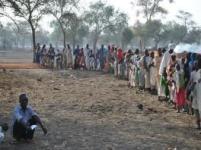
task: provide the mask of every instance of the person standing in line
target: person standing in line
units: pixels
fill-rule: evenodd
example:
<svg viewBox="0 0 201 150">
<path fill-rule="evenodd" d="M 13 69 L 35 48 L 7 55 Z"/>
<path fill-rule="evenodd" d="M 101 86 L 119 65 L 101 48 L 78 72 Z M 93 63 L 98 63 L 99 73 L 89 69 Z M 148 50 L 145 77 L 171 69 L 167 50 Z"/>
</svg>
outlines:
<svg viewBox="0 0 201 150">
<path fill-rule="evenodd" d="M 89 67 L 90 61 L 90 54 L 91 48 L 90 50 L 89 44 L 87 44 L 85 49 L 84 50 L 85 61 L 86 65 L 86 69 L 88 70 L 91 68 Z"/>
<path fill-rule="evenodd" d="M 124 58 L 123 51 L 120 47 L 117 52 L 118 62 L 118 78 L 121 79 L 122 77 L 122 70 L 123 62 Z"/>
<path fill-rule="evenodd" d="M 185 88 L 185 84 L 184 71 L 181 69 L 179 64 L 177 64 L 176 67 L 175 77 L 176 85 L 176 104 L 178 112 L 179 114 L 181 111 L 183 107 L 184 109 L 185 103 L 186 105 L 186 100 L 185 95 L 186 97 Z"/>
<path fill-rule="evenodd" d="M 145 85 L 145 89 L 146 91 L 150 91 L 150 66 L 149 68 L 151 61 L 151 56 L 150 58 L 148 50 L 145 50 L 145 54 L 143 58 L 143 67 L 144 71 Z"/>
<path fill-rule="evenodd" d="M 171 56 L 173 53 L 173 49 L 168 50 L 170 51 L 165 51 L 165 49 L 163 49 L 164 54 L 160 62 L 159 73 L 158 71 L 159 75 L 159 79 L 160 77 L 159 81 L 161 81 L 162 76 L 163 78 L 164 70 L 166 71 L 168 66 L 169 61 L 170 63 Z M 161 100 L 164 96 L 165 98 L 164 91 L 163 93 L 164 89 L 163 90 L 164 86 L 161 86 L 161 82 L 158 83 L 160 83 L 158 89 L 158 100 Z M 161 55 L 162 57 L 162 54 Z"/>
<path fill-rule="evenodd" d="M 150 57 L 151 59 L 149 67 L 150 69 L 150 90 L 151 94 L 155 94 L 157 90 L 157 80 L 156 82 L 157 78 L 157 74 L 158 76 L 157 71 L 155 59 L 155 52 L 153 52 L 155 51 L 151 52 Z"/>
<path fill-rule="evenodd" d="M 61 60 L 62 62 L 62 69 L 67 69 L 67 55 L 68 47 L 64 47 L 62 54 Z"/>
<path fill-rule="evenodd" d="M 76 49 L 75 49 L 73 53 L 74 55 L 74 69 L 78 69 L 79 67 L 79 59 L 80 49 L 78 44 Z"/>
<path fill-rule="evenodd" d="M 118 77 L 118 59 L 117 52 L 117 48 L 115 48 L 114 53 L 114 76 L 117 77 Z"/>
<path fill-rule="evenodd" d="M 69 44 L 67 46 L 67 68 L 73 68 L 73 61 L 72 50 Z"/>
</svg>

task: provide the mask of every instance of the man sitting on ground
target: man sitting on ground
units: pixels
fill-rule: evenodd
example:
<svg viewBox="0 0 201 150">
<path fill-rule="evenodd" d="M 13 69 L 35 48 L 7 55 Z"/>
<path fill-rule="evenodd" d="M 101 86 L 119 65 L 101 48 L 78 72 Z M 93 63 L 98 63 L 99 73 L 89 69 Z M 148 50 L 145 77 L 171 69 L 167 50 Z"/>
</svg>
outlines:
<svg viewBox="0 0 201 150">
<path fill-rule="evenodd" d="M 19 140 L 23 139 L 28 141 L 33 139 L 33 137 L 36 125 L 39 124 L 42 129 L 45 135 L 46 133 L 47 135 L 47 130 L 43 125 L 40 119 L 37 115 L 28 104 L 28 99 L 26 95 L 27 94 L 21 94 L 19 97 L 19 101 L 20 105 L 16 106 L 14 110 L 13 119 L 14 122 L 13 127 L 13 136 L 17 141 L 21 141 Z"/>
</svg>

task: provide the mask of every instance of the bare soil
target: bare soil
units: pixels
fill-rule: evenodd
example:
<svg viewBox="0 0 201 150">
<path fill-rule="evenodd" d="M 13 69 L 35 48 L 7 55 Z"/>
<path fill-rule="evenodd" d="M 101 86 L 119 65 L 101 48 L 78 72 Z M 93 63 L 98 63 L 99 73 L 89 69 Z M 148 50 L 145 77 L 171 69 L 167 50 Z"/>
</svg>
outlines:
<svg viewBox="0 0 201 150">
<path fill-rule="evenodd" d="M 104 74 L 97 72 L 74 71 L 70 70 L 66 71 L 52 71 L 39 69 L 21 70 L 8 70 L 0 72 L 0 122 L 11 122 L 13 108 L 18 104 L 18 97 L 20 93 L 27 93 L 29 97 L 29 103 L 36 111 L 48 128 L 48 135 L 44 136 L 40 128 L 37 129 L 33 142 L 28 144 L 26 143 L 12 144 L 9 142 L 13 140 L 9 131 L 6 136 L 6 141 L 0 145 L 0 150 L 90 150 L 177 150 L 199 150 L 201 144 L 199 132 L 195 129 L 193 116 L 182 113 L 178 114 L 172 107 L 165 103 L 158 102 L 156 96 L 152 96 L 145 92 L 140 92 L 135 89 L 128 89 L 126 81 L 117 80 L 112 75 Z M 140 103 L 145 107 L 142 111 L 137 108 Z"/>
</svg>

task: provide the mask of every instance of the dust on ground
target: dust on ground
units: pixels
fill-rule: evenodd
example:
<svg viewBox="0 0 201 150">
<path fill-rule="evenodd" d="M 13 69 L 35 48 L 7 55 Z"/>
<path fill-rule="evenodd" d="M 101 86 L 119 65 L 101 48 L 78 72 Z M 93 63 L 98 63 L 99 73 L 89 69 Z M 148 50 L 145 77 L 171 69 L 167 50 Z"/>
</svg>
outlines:
<svg viewBox="0 0 201 150">
<path fill-rule="evenodd" d="M 175 149 L 179 150 L 187 150 L 200 149 L 201 142 L 200 139 L 201 136 L 194 126 L 194 118 L 184 113 L 178 114 L 172 107 L 165 103 L 158 102 L 156 96 L 152 96 L 145 92 L 139 92 L 134 89 L 128 89 L 126 81 L 117 80 L 112 75 L 104 74 L 98 72 L 76 71 L 71 70 L 65 71 L 52 71 L 36 69 L 34 70 L 7 70 L 0 73 L 0 121 L 10 122 L 13 108 L 18 102 L 18 95 L 25 92 L 29 95 L 29 103 L 36 111 L 41 118 L 45 123 L 49 132 L 47 136 L 43 135 L 42 130 L 38 128 L 33 142 L 29 144 L 22 143 L 13 145 L 9 143 L 13 139 L 8 131 L 6 141 L 0 147 L 1 150 L 89 150 L 171 150 Z M 144 105 L 144 110 L 142 111 L 136 107 L 140 104 Z"/>
</svg>

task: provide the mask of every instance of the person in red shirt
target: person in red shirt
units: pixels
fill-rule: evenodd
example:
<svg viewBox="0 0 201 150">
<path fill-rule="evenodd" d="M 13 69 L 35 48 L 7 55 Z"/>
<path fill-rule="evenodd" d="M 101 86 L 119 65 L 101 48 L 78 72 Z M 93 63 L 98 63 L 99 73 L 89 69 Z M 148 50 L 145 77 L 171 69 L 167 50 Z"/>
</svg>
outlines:
<svg viewBox="0 0 201 150">
<path fill-rule="evenodd" d="M 118 78 L 121 78 L 122 74 L 122 65 L 124 56 L 123 51 L 120 47 L 117 52 L 118 64 Z"/>
</svg>

